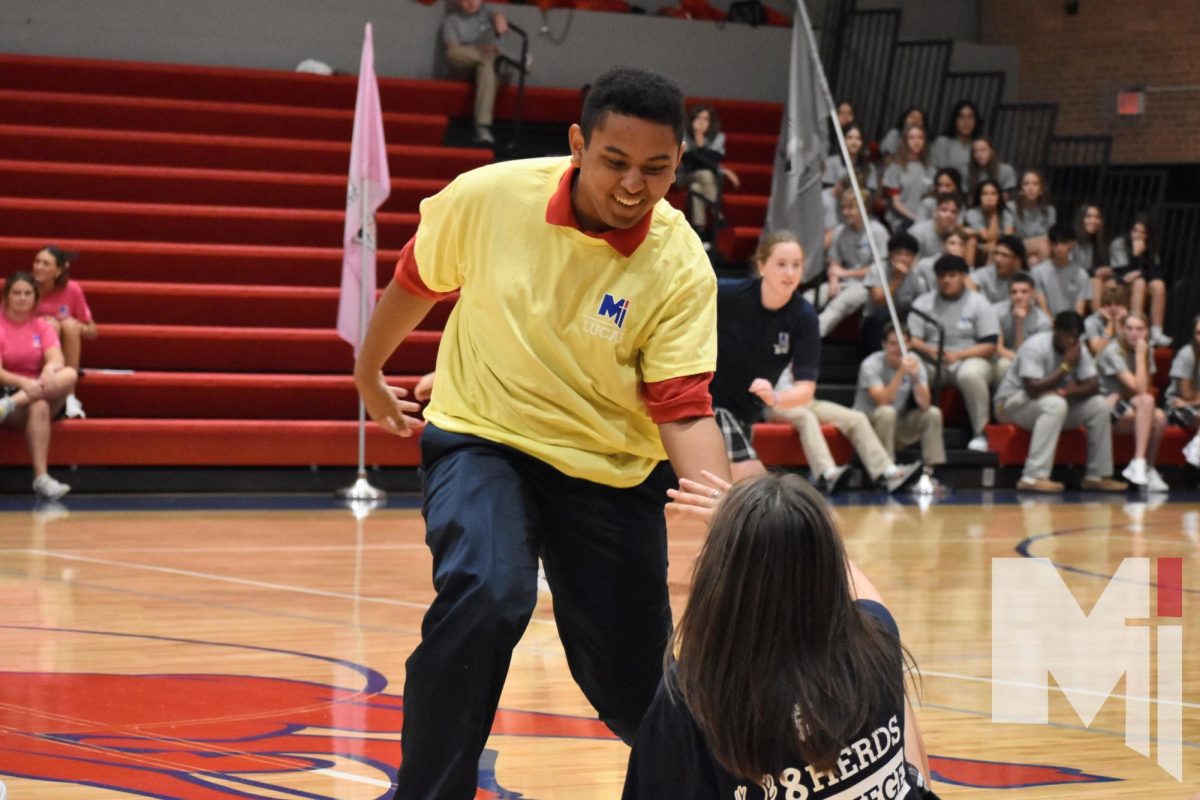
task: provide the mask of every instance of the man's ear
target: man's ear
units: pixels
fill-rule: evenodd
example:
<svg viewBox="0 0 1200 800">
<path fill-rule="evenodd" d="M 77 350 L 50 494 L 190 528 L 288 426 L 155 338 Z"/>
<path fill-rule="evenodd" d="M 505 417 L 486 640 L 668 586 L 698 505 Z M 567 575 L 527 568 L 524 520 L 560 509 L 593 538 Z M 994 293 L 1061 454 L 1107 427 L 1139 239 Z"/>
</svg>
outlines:
<svg viewBox="0 0 1200 800">
<path fill-rule="evenodd" d="M 571 155 L 571 166 L 578 168 L 581 166 L 582 158 L 585 145 L 584 137 L 582 129 L 579 124 L 572 124 L 569 130 L 568 136 Z"/>
</svg>

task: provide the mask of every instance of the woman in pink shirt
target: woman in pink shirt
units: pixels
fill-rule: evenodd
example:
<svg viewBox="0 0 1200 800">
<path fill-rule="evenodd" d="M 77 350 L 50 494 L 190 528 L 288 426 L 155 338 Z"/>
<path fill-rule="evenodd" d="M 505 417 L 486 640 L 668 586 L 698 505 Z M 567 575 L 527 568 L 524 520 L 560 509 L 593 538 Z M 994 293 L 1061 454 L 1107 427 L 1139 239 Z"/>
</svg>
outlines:
<svg viewBox="0 0 1200 800">
<path fill-rule="evenodd" d="M 33 467 L 33 490 L 42 499 L 58 499 L 67 493 L 71 487 L 52 478 L 47 470 L 51 420 L 61 411 L 77 380 L 77 370 L 66 365 L 57 334 L 51 324 L 37 314 L 39 295 L 36 279 L 29 273 L 17 272 L 7 277 L 3 289 L 3 308 L 0 314 L 0 396 L 0 425 L 25 430 Z"/>
<path fill-rule="evenodd" d="M 97 328 L 80 284 L 69 278 L 69 264 L 79 256 L 48 245 L 35 255 L 32 272 L 40 292 L 37 314 L 47 320 L 59 335 L 66 366 L 79 370 L 81 358 L 82 340 L 96 338 Z M 68 418 L 82 418 L 86 416 L 81 404 L 72 392 L 66 397 L 65 414 Z"/>
</svg>

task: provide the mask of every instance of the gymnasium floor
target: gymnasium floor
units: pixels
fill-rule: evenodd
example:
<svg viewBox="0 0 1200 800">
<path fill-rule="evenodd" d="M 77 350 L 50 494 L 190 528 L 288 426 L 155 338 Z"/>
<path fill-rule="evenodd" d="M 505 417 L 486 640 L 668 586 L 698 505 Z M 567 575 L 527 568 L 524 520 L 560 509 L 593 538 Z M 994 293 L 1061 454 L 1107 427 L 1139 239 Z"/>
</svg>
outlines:
<svg viewBox="0 0 1200 800">
<path fill-rule="evenodd" d="M 387 797 L 399 747 L 404 660 L 417 640 L 422 611 L 430 599 L 429 559 L 413 498 L 399 498 L 361 520 L 324 497 L 81 497 L 34 511 L 23 498 L 0 498 L 0 771 L 13 800 L 132 798 L 333 798 L 351 800 Z M 886 598 L 923 673 L 920 717 L 943 798 L 1186 798 L 1200 786 L 1200 608 L 1200 495 L 1179 493 L 1156 505 L 1125 498 L 1067 497 L 1060 502 L 1024 501 L 1011 493 L 964 493 L 929 506 L 862 494 L 839 501 L 837 511 L 852 554 Z M 1182 714 L 1182 784 L 1157 765 L 1157 737 L 1149 758 L 1125 747 L 1124 680 L 1086 728 L 1051 680 L 1048 725 L 991 722 L 991 559 L 1051 557 L 1081 606 L 1089 610 L 1123 558 L 1183 559 L 1182 617 L 1151 619 L 1151 625 L 1183 625 L 1182 702 L 1159 702 L 1152 688 L 1152 708 Z M 568 675 L 545 595 L 519 648 L 481 771 L 480 798 L 618 798 L 627 751 L 598 724 Z M 692 521 L 671 522 L 671 587 L 677 611 L 685 601 L 690 569 L 704 530 Z"/>
</svg>

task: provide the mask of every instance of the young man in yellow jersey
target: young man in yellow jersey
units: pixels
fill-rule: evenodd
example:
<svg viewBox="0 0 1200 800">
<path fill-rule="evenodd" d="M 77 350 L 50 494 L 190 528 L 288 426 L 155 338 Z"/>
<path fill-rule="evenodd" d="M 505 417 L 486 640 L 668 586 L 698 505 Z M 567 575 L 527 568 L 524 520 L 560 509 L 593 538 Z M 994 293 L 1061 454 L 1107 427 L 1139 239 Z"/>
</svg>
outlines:
<svg viewBox="0 0 1200 800">
<path fill-rule="evenodd" d="M 395 434 L 408 435 L 415 405 L 389 391 L 381 372 L 384 362 L 442 294 L 462 292 L 444 332 L 422 443 L 425 516 L 437 595 L 423 620 L 422 641 L 407 662 L 402 760 L 396 798 L 474 798 L 478 760 L 487 738 L 512 655 L 535 607 L 539 555 L 553 594 L 555 615 L 572 674 L 607 726 L 630 743 L 655 692 L 671 626 L 663 504 L 676 475 L 698 479 L 703 469 L 728 478 L 729 468 L 707 389 L 716 361 L 716 280 L 701 243 L 682 214 L 664 201 L 683 152 L 684 104 L 679 87 L 657 74 L 620 67 L 606 73 L 592 86 L 579 123 L 570 129 L 571 156 L 500 163 L 466 173 L 421 205 L 421 222 L 378 306 L 356 364 L 355 381 L 374 420 Z"/>
</svg>

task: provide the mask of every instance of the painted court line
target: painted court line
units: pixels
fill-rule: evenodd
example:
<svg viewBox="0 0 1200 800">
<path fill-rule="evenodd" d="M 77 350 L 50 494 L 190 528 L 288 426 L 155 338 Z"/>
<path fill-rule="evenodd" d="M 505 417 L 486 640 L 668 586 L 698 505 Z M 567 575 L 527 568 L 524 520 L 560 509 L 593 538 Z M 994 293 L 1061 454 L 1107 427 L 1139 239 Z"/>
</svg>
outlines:
<svg viewBox="0 0 1200 800">
<path fill-rule="evenodd" d="M 1183 701 L 1163 700 L 1156 698 L 1147 698 L 1132 696 L 1120 693 L 1106 693 L 1083 689 L 1046 685 L 1015 681 L 999 680 L 976 676 L 922 669 L 919 673 L 923 676 L 931 676 L 972 682 L 1039 689 L 1048 688 L 1065 694 L 1069 689 L 1071 693 L 1105 698 L 1114 697 L 1129 701 L 1146 702 L 1150 703 L 1196 709 L 1200 708 L 1200 704 Z"/>
</svg>

